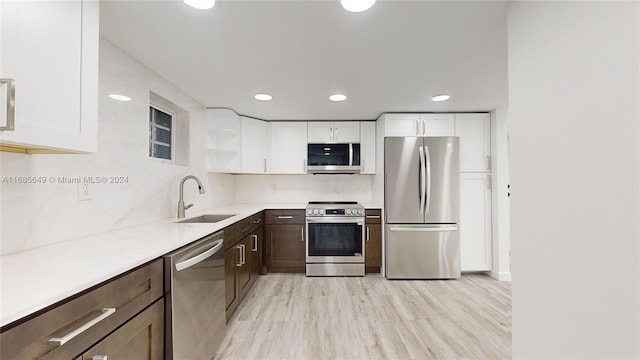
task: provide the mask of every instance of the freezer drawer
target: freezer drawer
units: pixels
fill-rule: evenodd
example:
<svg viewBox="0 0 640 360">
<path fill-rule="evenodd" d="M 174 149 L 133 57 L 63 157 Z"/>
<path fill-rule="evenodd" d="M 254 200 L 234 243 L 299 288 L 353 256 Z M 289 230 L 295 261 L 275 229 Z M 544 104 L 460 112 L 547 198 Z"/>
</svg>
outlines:
<svg viewBox="0 0 640 360">
<path fill-rule="evenodd" d="M 390 279 L 444 279 L 457 278 L 461 277 L 460 254 L 460 245 L 458 225 L 386 225 L 386 242 L 387 246 L 386 253 L 387 264 L 386 277 Z"/>
</svg>

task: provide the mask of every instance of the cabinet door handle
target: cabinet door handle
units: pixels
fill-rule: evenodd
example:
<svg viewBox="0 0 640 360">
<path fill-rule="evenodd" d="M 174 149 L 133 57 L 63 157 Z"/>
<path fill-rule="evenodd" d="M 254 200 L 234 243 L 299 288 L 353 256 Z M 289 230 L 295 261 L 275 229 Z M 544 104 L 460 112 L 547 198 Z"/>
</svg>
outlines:
<svg viewBox="0 0 640 360">
<path fill-rule="evenodd" d="M 333 129 L 331 126 L 329 129 L 329 140 L 332 141 L 334 140 L 334 136 Z"/>
<path fill-rule="evenodd" d="M 414 132 L 416 136 L 419 135 L 419 120 L 415 120 L 414 125 Z"/>
<path fill-rule="evenodd" d="M 337 142 L 338 140 L 338 128 L 334 128 L 334 141 Z"/>
<path fill-rule="evenodd" d="M 246 263 L 246 245 L 244 244 L 241 245 L 242 249 L 242 265 L 245 265 Z"/>
<path fill-rule="evenodd" d="M 92 358 L 92 360 L 108 360 L 108 356 L 106 355 L 94 355 Z"/>
<path fill-rule="evenodd" d="M 305 226 L 301 227 L 301 241 L 304 242 L 304 227 Z"/>
<path fill-rule="evenodd" d="M 236 263 L 236 267 L 241 267 L 243 265 L 242 260 L 242 245 L 239 245 L 235 247 L 238 251 L 238 262 Z"/>
<path fill-rule="evenodd" d="M 0 85 L 5 84 L 7 88 L 6 107 L 6 125 L 0 126 L 0 130 L 5 131 L 14 131 L 15 125 L 15 83 L 14 79 L 4 78 L 0 80 Z"/>
<path fill-rule="evenodd" d="M 103 308 L 100 315 L 85 323 L 79 327 L 62 337 L 58 338 L 51 338 L 48 342 L 49 345 L 54 345 L 61 346 L 87 330 L 116 312 L 116 308 Z"/>
<path fill-rule="evenodd" d="M 294 217 L 292 216 L 278 216 L 278 219 L 291 219 Z"/>
<path fill-rule="evenodd" d="M 267 170 L 267 160 L 266 158 L 262 160 L 264 160 L 264 171 L 266 174 Z"/>
<path fill-rule="evenodd" d="M 369 226 L 367 226 L 366 229 L 366 240 L 367 242 L 370 241 L 370 235 Z"/>
<path fill-rule="evenodd" d="M 487 155 L 486 158 L 486 168 L 487 170 L 491 170 L 491 156 Z"/>
<path fill-rule="evenodd" d="M 253 241 L 253 246 L 252 250 L 253 252 L 257 252 L 258 250 L 258 235 L 252 235 Z"/>
<path fill-rule="evenodd" d="M 489 189 L 489 191 L 492 187 L 491 181 L 492 179 L 491 180 L 491 175 L 486 175 L 486 189 Z"/>
</svg>

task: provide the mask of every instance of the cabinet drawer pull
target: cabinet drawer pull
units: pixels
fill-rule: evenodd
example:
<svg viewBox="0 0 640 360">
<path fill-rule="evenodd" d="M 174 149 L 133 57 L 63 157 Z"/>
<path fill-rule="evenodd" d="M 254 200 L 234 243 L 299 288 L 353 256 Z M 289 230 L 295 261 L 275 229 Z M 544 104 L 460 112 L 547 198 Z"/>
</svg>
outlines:
<svg viewBox="0 0 640 360">
<path fill-rule="evenodd" d="M 253 246 L 252 250 L 253 252 L 257 252 L 258 250 L 258 235 L 252 235 L 253 241 Z"/>
<path fill-rule="evenodd" d="M 61 346 L 103 320 L 111 315 L 116 312 L 116 308 L 103 308 L 101 314 L 93 319 L 89 321 L 62 337 L 58 338 L 51 338 L 48 342 L 49 345 L 54 345 Z"/>
<path fill-rule="evenodd" d="M 6 90 L 7 94 L 6 101 L 6 125 L 0 126 L 0 130 L 5 131 L 13 131 L 15 126 L 15 83 L 13 79 L 5 78 L 0 79 L 0 84 L 6 84 L 7 88 Z"/>
<path fill-rule="evenodd" d="M 92 360 L 108 360 L 108 356 L 106 355 L 94 355 L 92 358 Z"/>
<path fill-rule="evenodd" d="M 292 216 L 278 216 L 278 219 L 291 219 L 294 217 Z"/>
<path fill-rule="evenodd" d="M 380 219 L 381 216 L 379 215 L 366 215 L 366 218 L 376 219 Z"/>
</svg>

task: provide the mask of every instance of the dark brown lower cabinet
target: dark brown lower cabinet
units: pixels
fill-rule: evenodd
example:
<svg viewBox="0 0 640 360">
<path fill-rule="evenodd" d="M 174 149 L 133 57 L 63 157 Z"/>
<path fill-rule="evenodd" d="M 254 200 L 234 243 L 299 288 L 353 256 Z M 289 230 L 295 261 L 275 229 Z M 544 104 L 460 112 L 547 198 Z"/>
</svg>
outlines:
<svg viewBox="0 0 640 360">
<path fill-rule="evenodd" d="M 79 358 L 89 359 L 82 354 L 93 348 L 96 343 L 110 339 L 104 343 L 100 342 L 100 354 L 105 355 L 109 358 L 134 359 L 162 359 L 164 314 L 163 303 L 163 263 L 161 259 L 142 266 L 64 301 L 22 322 L 5 326 L 0 334 L 0 359 L 75 359 Z M 140 351 L 152 356 L 142 357 L 136 356 Z M 111 356 L 114 352 L 122 355 Z M 128 356 L 128 351 L 135 355 Z"/>
<path fill-rule="evenodd" d="M 237 267 L 238 275 L 238 287 L 240 292 L 239 301 L 242 301 L 249 290 L 250 286 L 252 283 L 252 258 L 251 254 L 252 238 L 251 236 L 247 236 L 242 239 L 238 245 L 240 248 L 240 263 Z"/>
<path fill-rule="evenodd" d="M 226 251 L 224 255 L 225 261 L 225 291 L 226 307 L 227 321 L 237 306 L 239 297 L 239 293 L 237 290 L 237 284 L 238 284 L 236 267 L 239 262 L 239 251 L 237 247 L 232 247 Z"/>
<path fill-rule="evenodd" d="M 263 233 L 264 228 L 260 226 L 263 217 L 259 217 L 259 220 L 247 222 L 246 219 L 240 222 L 242 224 L 252 224 L 252 228 L 246 236 L 233 244 L 227 244 L 225 254 L 225 287 L 226 309 L 226 318 L 228 322 L 238 306 L 247 294 L 257 279 L 262 263 Z M 256 213 L 252 218 L 259 216 Z"/>
<path fill-rule="evenodd" d="M 138 359 L 159 360 L 163 359 L 164 349 L 163 333 L 164 331 L 164 299 L 159 300 L 95 345 L 82 355 L 82 360 L 107 359 Z"/>
<path fill-rule="evenodd" d="M 365 271 L 368 273 L 380 273 L 380 269 L 382 261 L 382 237 L 381 214 L 381 209 L 366 209 L 365 226 Z"/>
<path fill-rule="evenodd" d="M 251 282 L 252 284 L 256 281 L 261 269 L 262 265 L 264 242 L 264 228 L 260 227 L 254 231 L 251 235 Z"/>
<path fill-rule="evenodd" d="M 266 264 L 269 272 L 304 273 L 306 269 L 306 245 L 305 224 L 299 224 L 297 225 L 267 225 L 265 237 Z"/>
</svg>

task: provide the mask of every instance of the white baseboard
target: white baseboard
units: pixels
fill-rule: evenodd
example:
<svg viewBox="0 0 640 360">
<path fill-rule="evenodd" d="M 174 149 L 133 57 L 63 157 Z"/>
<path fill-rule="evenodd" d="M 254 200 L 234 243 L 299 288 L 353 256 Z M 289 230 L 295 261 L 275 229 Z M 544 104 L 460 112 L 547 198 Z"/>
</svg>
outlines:
<svg viewBox="0 0 640 360">
<path fill-rule="evenodd" d="M 489 271 L 489 276 L 499 281 L 505 281 L 510 282 L 512 278 L 511 277 L 511 272 L 499 272 L 491 271 L 490 273 Z"/>
</svg>

